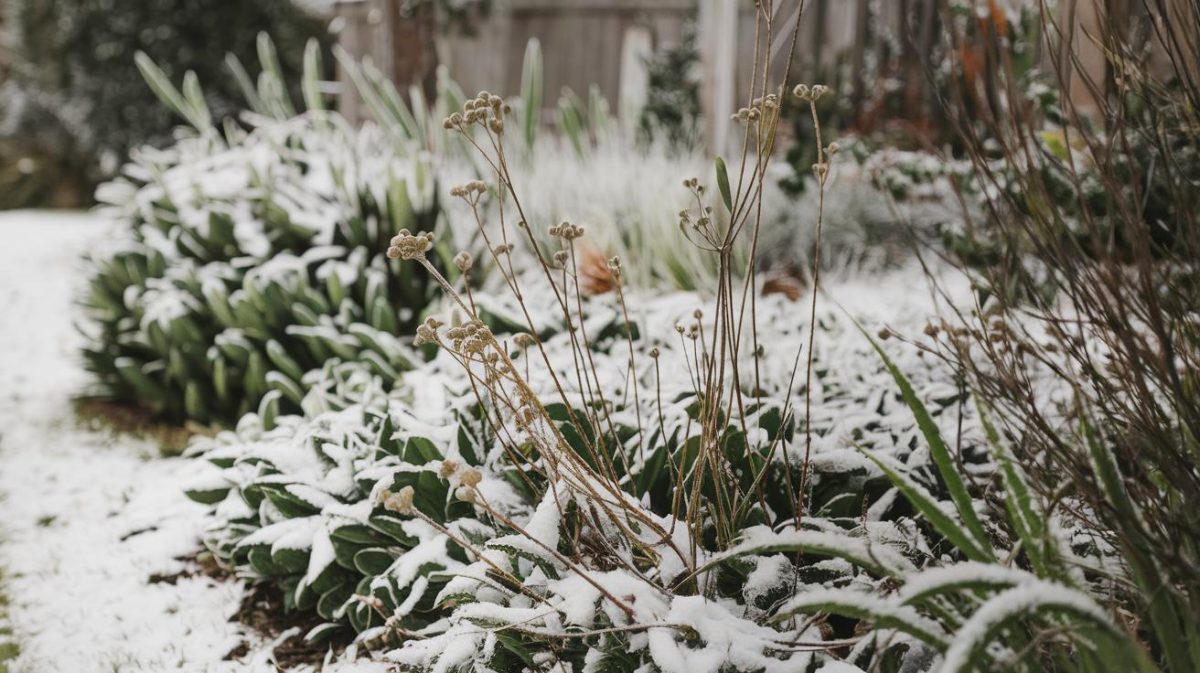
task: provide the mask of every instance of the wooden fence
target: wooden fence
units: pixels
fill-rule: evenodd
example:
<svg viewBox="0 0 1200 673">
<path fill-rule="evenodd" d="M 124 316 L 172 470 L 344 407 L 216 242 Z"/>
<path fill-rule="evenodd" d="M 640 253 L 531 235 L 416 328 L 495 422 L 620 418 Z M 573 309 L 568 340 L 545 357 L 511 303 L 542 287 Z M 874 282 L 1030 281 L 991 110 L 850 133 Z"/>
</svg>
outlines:
<svg viewBox="0 0 1200 673">
<path fill-rule="evenodd" d="M 485 89 L 508 96 L 519 92 L 523 57 L 528 41 L 538 39 L 543 53 L 545 106 L 555 107 L 559 93 L 566 87 L 584 96 L 593 84 L 618 108 L 635 106 L 645 89 L 644 59 L 657 49 L 679 43 L 693 0 L 494 0 L 487 14 L 470 18 L 465 27 L 441 31 L 433 38 L 412 26 L 421 21 L 399 16 L 397 0 L 345 0 L 334 6 L 340 45 L 355 57 L 368 57 L 401 87 L 426 79 L 429 72 L 404 66 L 415 62 L 421 65 L 428 43 L 433 45 L 434 60 L 446 65 L 455 79 L 469 92 Z M 345 95 L 342 109 L 351 119 L 358 119 L 362 113 L 352 95 Z M 426 46 L 414 46 L 415 41 L 424 41 Z M 348 82 L 343 81 L 343 92 L 349 89 Z"/>
<path fill-rule="evenodd" d="M 904 81 L 920 84 L 925 80 L 919 68 L 936 43 L 937 0 L 888 0 L 872 9 L 870 0 L 775 0 L 772 6 L 773 35 L 759 35 L 766 23 L 756 16 L 760 9 L 751 3 L 726 0 L 698 0 L 698 22 L 702 61 L 702 105 L 705 116 L 705 134 L 712 147 L 725 147 L 729 114 L 750 100 L 752 79 L 746 75 L 754 71 L 756 58 L 762 60 L 768 53 L 773 66 L 770 81 L 782 81 L 792 47 L 793 30 L 799 13 L 803 15 L 791 65 L 790 82 L 833 84 L 837 69 L 849 74 L 854 106 L 862 105 L 869 96 L 864 89 L 869 65 L 876 73 L 900 75 Z M 928 95 L 920 85 L 910 95 L 920 104 Z M 902 67 L 908 72 L 894 72 Z"/>
<path fill-rule="evenodd" d="M 523 55 L 529 39 L 538 39 L 544 58 L 544 88 L 547 106 L 553 106 L 560 91 L 565 87 L 584 95 L 594 83 L 613 104 L 636 99 L 645 86 L 642 61 L 656 49 L 679 43 L 692 0 L 508 0 L 508 8 L 496 7 L 472 35 L 451 34 L 443 40 L 440 51 L 453 76 L 469 91 L 485 89 L 511 94 L 519 90 Z"/>
<path fill-rule="evenodd" d="M 522 59 L 528 40 L 537 38 L 544 56 L 544 104 L 553 109 L 563 87 L 584 95 L 594 84 L 622 115 L 638 110 L 648 82 L 643 60 L 657 49 L 679 43 L 687 20 L 696 20 L 705 134 L 710 147 L 726 147 L 729 115 L 747 102 L 755 54 L 770 50 L 777 68 L 771 79 L 779 82 L 791 44 L 790 26 L 803 5 L 804 14 L 790 81 L 831 83 L 835 68 L 846 77 L 856 111 L 873 97 L 864 87 L 883 76 L 902 85 L 905 109 L 916 116 L 935 107 L 922 65 L 942 37 L 937 0 L 776 0 L 772 3 L 777 34 L 766 40 L 756 33 L 756 4 L 750 0 L 492 0 L 490 12 L 469 22 L 470 32 L 436 30 L 431 20 L 400 16 L 398 0 L 339 0 L 334 8 L 341 46 L 357 57 L 369 57 L 403 89 L 410 83 L 430 84 L 433 64 L 446 63 L 455 79 L 469 92 L 484 89 L 511 96 L 519 91 Z M 1128 0 L 1063 0 L 1082 8 L 1076 21 L 1086 21 L 1099 7 Z M 361 111 L 352 93 L 343 96 L 342 109 L 352 119 L 360 119 Z M 1084 60 L 1098 60 L 1082 46 Z M 994 0 L 1002 5 L 1032 0 Z"/>
<path fill-rule="evenodd" d="M 658 49 L 678 44 L 687 21 L 697 21 L 702 105 L 706 122 L 705 135 L 712 146 L 724 146 L 729 116 L 749 97 L 749 77 L 756 51 L 755 4 L 749 0 L 493 0 L 491 11 L 470 21 L 470 32 L 442 31 L 436 35 L 413 26 L 422 22 L 399 16 L 397 0 L 343 0 L 335 5 L 341 46 L 358 57 L 369 57 L 401 86 L 429 79 L 424 67 L 436 61 L 447 65 L 453 77 L 468 91 L 486 89 L 509 96 L 519 91 L 522 59 L 528 41 L 536 37 L 544 54 L 544 105 L 552 109 L 563 87 L 584 95 L 593 84 L 623 114 L 638 110 L 647 86 L 644 59 Z M 895 56 L 895 49 L 912 49 L 910 63 L 920 63 L 915 50 L 927 49 L 937 37 L 931 28 L 936 0 L 888 0 L 869 22 L 869 0 L 777 0 L 773 2 L 776 26 L 793 25 L 803 3 L 805 13 L 792 80 L 819 81 L 835 63 L 848 63 L 850 72 L 863 73 L 867 59 L 878 61 Z M 790 48 L 790 31 L 778 30 L 768 46 L 781 67 Z M 362 114 L 352 95 L 346 95 L 341 109 L 354 120 Z M 895 37 L 918 26 L 921 45 Z"/>
</svg>

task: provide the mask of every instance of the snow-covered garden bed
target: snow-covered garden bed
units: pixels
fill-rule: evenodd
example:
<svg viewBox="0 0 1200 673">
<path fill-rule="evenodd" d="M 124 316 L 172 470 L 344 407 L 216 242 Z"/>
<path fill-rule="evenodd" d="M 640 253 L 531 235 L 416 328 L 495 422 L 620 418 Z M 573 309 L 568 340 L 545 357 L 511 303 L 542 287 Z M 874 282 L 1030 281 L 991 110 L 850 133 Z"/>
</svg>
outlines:
<svg viewBox="0 0 1200 673">
<path fill-rule="evenodd" d="M 80 339 L 72 328 L 71 302 L 82 283 L 82 255 L 112 235 L 112 224 L 96 217 L 14 213 L 3 218 L 5 284 L 11 304 L 4 323 L 5 420 L 0 476 L 7 516 L 0 550 L 13 632 L 21 652 L 10 664 L 13 670 L 253 670 L 270 662 L 272 646 L 234 619 L 247 593 L 241 579 L 212 577 L 195 566 L 203 537 L 219 550 L 229 522 L 249 516 L 232 503 L 218 507 L 214 517 L 187 498 L 217 473 L 207 462 L 221 457 L 272 460 L 284 483 L 318 504 L 310 523 L 290 528 L 290 546 L 307 556 L 314 547 L 330 549 L 329 529 L 363 516 L 379 489 L 372 485 L 401 465 L 370 448 L 376 440 L 399 446 L 416 434 L 427 434 L 439 453 L 444 450 L 457 387 L 452 363 L 437 359 L 388 396 L 373 384 L 345 385 L 343 397 L 314 393 L 312 420 L 283 417 L 267 432 L 254 417 L 243 422 L 238 433 L 194 445 L 209 461 L 159 457 L 155 444 L 84 424 L 73 417 L 70 399 L 89 383 L 74 352 Z M 828 324 L 818 360 L 825 385 L 814 415 L 820 425 L 815 464 L 832 475 L 862 464 L 847 444 L 853 439 L 906 458 L 918 441 L 911 416 L 891 392 L 891 380 L 836 303 L 871 326 L 886 324 L 906 333 L 919 333 L 934 312 L 921 272 L 911 268 L 895 274 L 831 282 L 821 318 Z M 667 399 L 688 388 L 675 323 L 687 324 L 702 299 L 679 293 L 650 300 L 631 298 L 635 321 L 645 321 L 646 344 L 658 344 Z M 772 334 L 765 369 L 771 387 L 785 386 L 790 368 L 786 344 L 803 333 L 802 304 L 774 296 L 762 308 Z M 909 348 L 900 348 L 901 360 L 926 397 L 949 399 L 956 393 L 921 373 L 935 368 Z M 480 491 L 496 501 L 511 500 L 511 516 L 531 517 L 538 508 L 520 504 L 500 476 L 486 476 Z M 389 409 L 394 422 L 405 426 L 400 438 L 379 437 L 373 421 L 361 426 L 365 409 Z M 312 436 L 337 437 L 345 448 L 339 462 L 323 463 L 310 453 Z M 279 542 L 269 519 L 254 522 L 262 541 Z M 233 467 L 230 481 L 243 481 L 264 473 Z M 305 560 L 300 576 L 319 573 L 322 562 Z M 467 568 L 465 562 L 439 557 L 438 568 Z M 768 590 L 765 566 L 749 592 Z M 957 407 L 940 417 L 947 431 L 956 424 Z M 500 457 L 481 455 L 474 462 L 495 467 Z M 612 307 L 601 300 L 596 312 L 611 315 Z M 436 473 L 449 463 L 439 458 L 429 469 Z M 435 533 L 429 544 L 446 551 Z M 350 404 L 348 411 L 317 411 Z M 458 449 L 449 449 L 456 460 L 466 463 Z M 337 506 L 327 491 L 348 502 Z"/>
</svg>

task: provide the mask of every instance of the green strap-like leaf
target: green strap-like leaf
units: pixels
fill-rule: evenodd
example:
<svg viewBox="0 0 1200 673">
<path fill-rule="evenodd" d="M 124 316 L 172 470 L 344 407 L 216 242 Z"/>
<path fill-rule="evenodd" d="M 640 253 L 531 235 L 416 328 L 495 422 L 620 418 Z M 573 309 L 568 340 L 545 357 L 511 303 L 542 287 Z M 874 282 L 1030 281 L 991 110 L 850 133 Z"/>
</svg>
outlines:
<svg viewBox="0 0 1200 673">
<path fill-rule="evenodd" d="M 782 621 L 798 613 L 827 613 L 872 622 L 878 627 L 890 628 L 910 635 L 943 652 L 949 645 L 944 630 L 936 623 L 926 618 L 913 608 L 867 594 L 842 589 L 832 590 L 819 590 L 801 593 L 786 603 L 774 617 L 773 621 Z"/>
<path fill-rule="evenodd" d="M 543 68 L 539 42 L 536 38 L 530 40 L 527 45 L 524 58 L 521 89 L 522 93 L 524 118 L 523 122 L 526 145 L 532 148 L 536 139 L 536 135 L 542 103 L 543 79 Z"/>
<path fill-rule="evenodd" d="M 947 673 L 986 670 L 989 658 L 987 645 L 1002 631 L 1015 628 L 1018 622 L 1027 618 L 1052 616 L 1069 619 L 1079 625 L 1093 629 L 1096 636 L 1112 642 L 1115 651 L 1124 651 L 1126 662 L 1113 661 L 1111 670 L 1131 670 L 1134 646 L 1127 638 L 1108 618 L 1104 611 L 1087 594 L 1058 584 L 1038 581 L 1021 585 L 997 594 L 976 611 L 961 628 L 946 652 L 940 672 Z"/>
<path fill-rule="evenodd" d="M 308 41 L 305 48 L 303 63 L 302 90 L 306 106 L 309 111 L 317 111 L 324 110 L 324 100 L 321 90 L 321 84 L 323 73 L 323 66 L 319 42 L 314 38 Z"/>
<path fill-rule="evenodd" d="M 865 540 L 836 533 L 820 531 L 800 531 L 792 530 L 772 534 L 768 537 L 743 542 L 716 556 L 696 570 L 696 575 L 735 558 L 753 555 L 764 555 L 782 553 L 804 553 L 843 559 L 877 576 L 899 577 L 915 569 L 907 559 L 884 545 L 872 545 Z"/>
<path fill-rule="evenodd" d="M 966 529 L 943 510 L 940 504 L 930 493 L 891 462 L 863 449 L 859 450 L 875 463 L 918 511 L 936 530 L 944 536 L 970 560 L 986 562 L 995 561 L 994 556 L 989 549 L 982 548 Z"/>
<path fill-rule="evenodd" d="M 715 160 L 715 164 L 717 183 L 723 202 L 727 210 L 732 214 L 733 211 L 731 190 L 726 165 L 722 158 L 718 156 Z"/>
<path fill-rule="evenodd" d="M 909 381 L 881 347 L 862 326 L 854 323 L 871 344 L 883 362 L 899 388 L 903 399 L 910 409 L 929 447 L 931 457 L 954 503 L 963 522 L 975 540 L 977 549 L 984 554 L 982 560 L 995 560 L 989 539 L 980 520 L 973 507 L 973 500 L 966 488 L 955 462 L 941 436 L 940 432 L 928 411 L 916 394 Z"/>
</svg>

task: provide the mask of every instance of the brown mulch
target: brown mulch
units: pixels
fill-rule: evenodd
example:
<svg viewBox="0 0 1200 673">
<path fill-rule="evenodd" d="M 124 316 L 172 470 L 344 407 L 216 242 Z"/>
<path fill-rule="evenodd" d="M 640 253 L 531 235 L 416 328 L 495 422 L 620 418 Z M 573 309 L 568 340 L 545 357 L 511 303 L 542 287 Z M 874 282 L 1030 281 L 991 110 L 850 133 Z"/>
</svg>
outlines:
<svg viewBox="0 0 1200 673">
<path fill-rule="evenodd" d="M 91 429 L 106 429 L 117 434 L 127 434 L 156 443 L 164 455 L 178 455 L 185 449 L 190 439 L 197 434 L 211 434 L 211 429 L 191 422 L 180 425 L 162 421 L 146 409 L 101 398 L 80 398 L 75 401 L 75 414 L 80 424 Z"/>
<path fill-rule="evenodd" d="M 330 646 L 337 652 L 341 652 L 352 642 L 353 636 L 349 629 L 334 635 L 332 639 L 315 645 L 306 642 L 303 637 L 313 628 L 325 622 L 314 613 L 285 609 L 283 592 L 277 587 L 266 583 L 247 586 L 247 592 L 231 621 L 241 624 L 267 641 L 273 641 L 290 629 L 298 628 L 298 633 L 278 643 L 274 650 L 275 659 L 282 672 L 305 664 L 319 669 Z M 216 581 L 231 581 L 237 578 L 227 569 L 222 567 L 210 552 L 201 552 L 192 556 L 178 558 L 186 565 L 181 571 L 171 574 L 153 574 L 147 579 L 150 584 L 175 584 L 183 578 L 206 577 Z M 249 654 L 251 643 L 244 641 L 225 655 L 225 660 L 234 661 Z"/>
<path fill-rule="evenodd" d="M 219 582 L 233 579 L 232 573 L 220 566 L 213 555 L 208 552 L 200 552 L 194 555 L 175 559 L 185 564 L 184 569 L 176 573 L 170 574 L 155 573 L 149 576 L 148 583 L 153 584 L 167 584 L 174 585 L 181 579 L 197 577 L 207 577 Z"/>
<path fill-rule="evenodd" d="M 283 593 L 278 587 L 268 584 L 251 585 L 233 619 L 269 640 L 274 640 L 287 630 L 298 627 L 298 633 L 277 644 L 274 650 L 276 663 L 284 670 L 303 665 L 313 666 L 319 668 L 331 646 L 335 652 L 340 652 L 352 642 L 353 637 L 348 628 L 334 635 L 331 641 L 314 644 L 305 641 L 304 636 L 313 628 L 323 623 L 323 619 L 313 613 L 285 609 Z M 244 642 L 226 656 L 227 661 L 236 659 L 249 653 L 249 644 Z"/>
</svg>

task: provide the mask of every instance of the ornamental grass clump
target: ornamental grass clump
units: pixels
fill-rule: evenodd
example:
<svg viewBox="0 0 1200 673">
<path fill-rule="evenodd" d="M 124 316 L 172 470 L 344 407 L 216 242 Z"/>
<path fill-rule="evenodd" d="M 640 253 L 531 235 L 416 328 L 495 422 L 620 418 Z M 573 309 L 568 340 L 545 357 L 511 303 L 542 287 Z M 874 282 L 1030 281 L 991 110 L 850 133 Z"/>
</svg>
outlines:
<svg viewBox="0 0 1200 673">
<path fill-rule="evenodd" d="M 102 187 L 98 194 L 107 214 L 128 231 L 128 241 L 92 257 L 94 271 L 82 302 L 87 316 L 85 358 L 103 395 L 136 404 L 168 419 L 231 423 L 250 409 L 267 415 L 297 409 L 308 383 L 306 373 L 332 359 L 363 361 L 389 381 L 419 356 L 387 343 L 416 324 L 431 295 L 427 276 L 385 258 L 383 249 L 394 230 L 405 227 L 432 229 L 439 225 L 436 186 L 428 158 L 383 140 L 378 128 L 354 129 L 335 113 L 322 109 L 315 49 L 310 49 L 304 88 L 308 109 L 297 116 L 280 83 L 268 42 L 262 43 L 265 72 L 247 93 L 254 109 L 240 124 L 228 121 L 220 131 L 210 117 L 194 77 L 186 78 L 180 92 L 147 59 L 140 62 L 149 82 L 167 103 L 191 125 L 172 148 L 137 152 L 120 179 Z"/>
<path fill-rule="evenodd" d="M 964 256 L 982 289 L 979 307 L 946 330 L 943 343 L 996 423 L 996 433 L 1029 471 L 1028 503 L 1083 530 L 1109 560 L 1103 567 L 1086 569 L 1111 583 L 1109 601 L 1128 629 L 1144 644 L 1147 670 L 1190 671 L 1200 667 L 1200 442 L 1200 407 L 1196 384 L 1200 339 L 1197 335 L 1200 183 L 1199 40 L 1200 1 L 1148 1 L 1110 7 L 1098 16 L 1095 30 L 1084 30 L 1043 10 L 1040 47 L 1048 66 L 1037 78 L 1026 78 L 1005 59 L 991 60 L 985 74 L 994 85 L 996 116 L 967 117 L 978 91 L 956 90 L 951 107 L 984 204 L 983 215 L 969 222 L 970 245 Z M 1081 67 L 1074 53 L 1094 48 L 1101 56 L 1102 73 Z M 1002 41 L 993 35 L 987 44 L 999 52 Z"/>
</svg>

